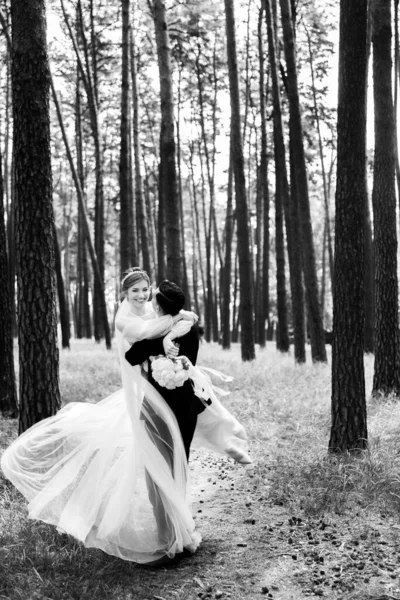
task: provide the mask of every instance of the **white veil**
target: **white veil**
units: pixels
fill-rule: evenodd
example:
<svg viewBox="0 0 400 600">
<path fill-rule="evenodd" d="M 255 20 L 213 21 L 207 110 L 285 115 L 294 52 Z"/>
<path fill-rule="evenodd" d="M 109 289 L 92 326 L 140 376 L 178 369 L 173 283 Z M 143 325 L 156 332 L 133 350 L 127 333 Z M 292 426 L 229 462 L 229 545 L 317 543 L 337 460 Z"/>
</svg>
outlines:
<svg viewBox="0 0 400 600">
<path fill-rule="evenodd" d="M 1 465 L 4 473 L 29 501 L 29 516 L 55 525 L 59 530 L 72 535 L 89 547 L 96 547 L 123 559 L 143 563 L 153 561 L 164 556 L 173 556 L 187 548 L 194 551 L 200 541 L 186 497 L 187 463 L 181 435 L 173 413 L 163 399 L 141 374 L 140 367 L 132 367 L 125 359 L 125 351 L 130 346 L 121 333 L 121 329 L 131 342 L 135 331 L 136 338 L 162 336 L 171 328 L 171 317 L 131 323 L 127 303 L 123 302 L 117 314 L 117 343 L 121 366 L 123 388 L 97 404 L 83 403 L 70 403 L 55 415 L 35 425 L 19 437 L 3 454 Z"/>
</svg>

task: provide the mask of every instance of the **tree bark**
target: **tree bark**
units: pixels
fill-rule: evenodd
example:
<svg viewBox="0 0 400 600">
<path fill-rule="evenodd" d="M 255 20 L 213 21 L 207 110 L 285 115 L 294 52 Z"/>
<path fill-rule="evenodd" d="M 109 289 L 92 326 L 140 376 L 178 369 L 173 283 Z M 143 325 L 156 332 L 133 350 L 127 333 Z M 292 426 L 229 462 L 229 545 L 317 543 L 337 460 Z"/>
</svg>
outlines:
<svg viewBox="0 0 400 600">
<path fill-rule="evenodd" d="M 308 44 L 311 81 L 311 86 L 312 90 L 314 114 L 317 128 L 318 144 L 320 157 L 323 186 L 323 190 L 325 214 L 325 222 L 329 263 L 329 268 L 331 283 L 333 282 L 333 263 L 334 259 L 333 254 L 333 247 L 331 233 L 329 201 L 327 179 L 325 166 L 323 144 L 317 99 L 314 69 L 313 52 L 311 42 L 311 37 L 306 26 L 305 28 Z"/>
<path fill-rule="evenodd" d="M 243 151 L 240 126 L 241 128 L 239 89 L 237 59 L 235 31 L 235 21 L 233 0 L 225 0 L 227 49 L 231 110 L 232 157 L 235 183 L 237 233 L 240 279 L 240 309 L 241 331 L 241 352 L 242 360 L 247 361 L 255 359 L 254 335 L 253 318 L 254 314 L 252 262 L 251 262 L 247 203 L 246 194 Z"/>
<path fill-rule="evenodd" d="M 335 227 L 335 252 L 333 298 L 332 390 L 330 452 L 342 452 L 363 449 L 367 443 L 367 427 L 363 355 L 364 311 L 363 275 L 364 263 L 364 215 L 366 199 L 366 118 L 367 60 L 367 0 L 341 0 L 340 9 L 339 74 L 337 175 Z"/>
<path fill-rule="evenodd" d="M 283 211 L 282 194 L 280 173 L 276 170 L 275 214 L 275 238 L 276 260 L 277 307 L 277 312 L 278 320 L 276 342 L 277 349 L 282 352 L 288 352 L 290 347 L 288 329 L 287 305 L 286 286 L 285 257 L 283 219 Z M 275 150 L 279 146 L 275 141 Z"/>
<path fill-rule="evenodd" d="M 238 252 L 238 248 L 236 244 L 235 254 L 234 269 L 233 297 L 232 325 L 231 342 L 236 344 L 239 340 L 239 311 L 238 307 L 239 283 L 239 277 Z"/>
<path fill-rule="evenodd" d="M 219 247 L 217 227 L 215 225 L 215 179 L 214 175 L 215 169 L 216 141 L 217 83 L 215 64 L 215 49 L 214 47 L 213 66 L 213 79 L 214 95 L 212 103 L 212 115 L 211 152 L 209 149 L 206 128 L 204 90 L 204 83 L 201 74 L 204 70 L 204 66 L 201 62 L 201 48 L 198 42 L 195 64 L 198 90 L 199 104 L 199 116 L 201 135 L 203 145 L 204 157 L 209 195 L 209 211 L 208 226 L 206 226 L 207 219 L 205 218 L 205 228 L 207 271 L 207 278 L 206 319 L 212 332 L 212 337 L 213 341 L 218 341 L 218 317 L 217 308 L 218 304 L 215 300 L 217 284 L 215 278 L 212 277 L 212 254 L 213 246 Z M 223 264 L 220 258 L 220 266 Z"/>
<path fill-rule="evenodd" d="M 179 210 L 181 227 L 180 228 L 182 255 L 183 280 L 181 286 L 185 296 L 185 307 L 190 309 L 191 303 L 187 266 L 185 248 L 185 239 L 186 235 L 184 213 L 183 187 L 182 178 L 182 163 L 181 140 L 181 116 L 182 102 L 181 98 L 182 94 L 182 64 L 179 67 L 178 81 L 177 116 L 176 123 L 177 121 L 177 150 L 178 182 L 178 188 Z"/>
<path fill-rule="evenodd" d="M 394 56 L 394 77 L 393 81 L 394 89 L 394 100 L 395 140 L 396 164 L 396 171 L 397 193 L 400 200 L 400 168 L 398 148 L 398 135 L 397 131 L 398 117 L 397 119 L 398 103 L 399 77 L 400 76 L 399 55 L 400 50 L 399 37 L 399 0 L 394 0 L 394 23 L 395 33 Z"/>
<path fill-rule="evenodd" d="M 7 239 L 4 215 L 4 182 L 2 174 L 2 157 L 0 152 L 0 363 L 2 366 L 0 373 L 0 411 L 3 416 L 7 416 L 15 418 L 18 414 L 14 364 L 11 307 L 8 270 Z"/>
<path fill-rule="evenodd" d="M 392 94 L 391 23 L 391 4 L 385 0 L 372 0 L 372 27 L 375 134 L 374 175 L 372 198 L 374 217 L 375 294 L 375 357 L 373 387 L 373 394 L 400 393 L 400 355 L 398 321 L 398 292 L 395 173 L 396 158 L 395 141 L 395 125 Z"/>
<path fill-rule="evenodd" d="M 81 0 L 78 0 L 77 9 L 77 25 L 83 49 L 83 59 L 82 57 L 64 5 L 64 0 L 61 0 L 61 6 L 64 18 L 74 49 L 80 74 L 87 98 L 92 136 L 93 136 L 95 161 L 95 180 L 94 243 L 100 277 L 95 277 L 93 293 L 93 306 L 94 338 L 99 342 L 104 333 L 105 338 L 109 329 L 109 324 L 102 321 L 105 316 L 101 306 L 104 293 L 104 271 L 105 267 L 104 246 L 104 202 L 102 146 L 99 127 L 98 110 L 97 69 L 93 53 L 94 47 L 93 42 L 91 46 L 92 67 L 90 64 L 90 54 L 83 23 Z M 93 19 L 91 19 L 91 36 L 92 42 L 94 38 Z M 106 346 L 109 343 L 106 338 Z"/>
<path fill-rule="evenodd" d="M 147 224 L 145 200 L 143 190 L 141 167 L 140 122 L 140 112 L 135 49 L 133 31 L 131 25 L 130 34 L 130 56 L 131 74 L 133 115 L 132 119 L 133 131 L 133 143 L 135 174 L 135 193 L 137 209 L 137 215 L 140 234 L 140 240 L 143 259 L 143 267 L 149 275 L 151 282 L 154 277 L 154 272 L 150 255 L 150 238 Z"/>
<path fill-rule="evenodd" d="M 176 149 L 174 133 L 174 112 L 172 80 L 171 52 L 164 0 L 153 0 L 152 5 L 156 40 L 160 85 L 161 112 L 160 161 L 161 166 L 160 173 L 160 200 L 165 211 L 165 215 L 167 266 L 167 277 L 181 285 L 183 280 L 183 265 L 180 232 L 179 201 L 177 192 Z"/>
<path fill-rule="evenodd" d="M 89 274 L 87 254 L 87 247 L 84 223 L 83 224 L 84 216 L 78 202 L 78 226 L 77 273 L 78 277 L 77 286 L 77 292 L 78 296 L 77 300 L 76 321 L 76 334 L 78 338 L 87 337 L 89 340 L 92 336 L 91 320 L 89 298 Z M 84 200 L 85 178 L 83 160 L 83 152 L 82 129 L 81 106 L 80 77 L 78 68 L 76 84 L 75 123 L 77 166 L 77 174 Z"/>
<path fill-rule="evenodd" d="M 53 234 L 54 238 L 54 247 L 56 279 L 58 296 L 59 306 L 59 314 L 61 329 L 61 340 L 62 348 L 66 349 L 70 349 L 70 318 L 67 292 L 66 292 L 62 274 L 61 259 L 61 255 L 55 226 Z"/>
<path fill-rule="evenodd" d="M 323 321 L 324 328 L 325 330 L 325 307 L 326 285 L 326 257 L 327 235 L 327 229 L 326 216 L 325 214 L 324 222 L 324 226 L 322 238 L 322 260 L 321 258 L 322 266 L 321 280 L 320 291 L 320 301 L 321 313 Z"/>
<path fill-rule="evenodd" d="M 265 347 L 266 339 L 265 322 L 269 317 L 269 214 L 270 203 L 268 185 L 268 159 L 267 136 L 266 103 L 265 80 L 264 76 L 265 68 L 265 62 L 263 38 L 263 17 L 265 6 L 263 1 L 259 12 L 258 27 L 259 78 L 260 113 L 261 117 L 261 135 L 260 164 L 258 172 L 257 201 L 257 255 L 255 307 L 257 325 L 256 330 L 257 340 L 261 347 Z"/>
<path fill-rule="evenodd" d="M 64 144 L 74 183 L 78 199 L 79 207 L 82 213 L 82 222 L 84 229 L 89 252 L 95 279 L 99 282 L 101 281 L 101 275 L 99 263 L 97 258 L 96 251 L 91 235 L 88 217 L 84 200 L 84 196 L 73 160 L 66 133 L 59 104 L 51 78 L 50 79 L 51 89 Z M 105 299 L 104 288 L 102 288 L 102 294 L 99 296 L 100 308 L 104 325 L 105 339 L 107 349 L 111 349 L 111 334 L 107 314 L 107 308 Z"/>
<path fill-rule="evenodd" d="M 38 421 L 54 414 L 60 406 L 60 395 L 58 379 L 59 356 L 57 342 L 56 296 L 54 262 L 54 218 L 52 204 L 52 181 L 50 144 L 49 83 L 50 77 L 47 53 L 45 6 L 43 0 L 12 0 L 11 6 L 12 22 L 12 45 L 13 51 L 12 78 L 14 122 L 17 265 L 18 297 L 18 328 L 20 372 L 20 408 L 19 429 L 21 433 Z"/>
<path fill-rule="evenodd" d="M 200 221 L 198 207 L 198 201 L 197 190 L 195 182 L 193 158 L 194 152 L 194 143 L 189 141 L 189 165 L 190 177 L 192 184 L 192 210 L 194 226 L 193 254 L 197 256 L 200 273 L 201 283 L 202 290 L 205 290 L 206 286 L 203 265 L 203 254 L 200 236 Z M 197 244 L 197 250 L 195 249 Z M 196 295 L 197 297 L 197 290 Z"/>
<path fill-rule="evenodd" d="M 226 226 L 225 235 L 225 257 L 223 270 L 222 303 L 222 345 L 223 349 L 230 349 L 231 345 L 231 311 L 230 307 L 231 301 L 232 254 L 232 247 L 234 223 L 233 200 L 233 171 L 231 153 L 230 157 L 228 178 L 227 201 Z"/>
<path fill-rule="evenodd" d="M 369 353 L 374 353 L 375 326 L 375 305 L 374 258 L 374 246 L 372 236 L 372 231 L 368 193 L 366 189 L 365 194 L 366 205 L 365 203 L 364 226 L 364 304 L 365 314 L 364 337 L 364 352 Z"/>
<path fill-rule="evenodd" d="M 7 223 L 6 234 L 7 238 L 8 270 L 8 287 L 10 295 L 10 312 L 12 336 L 13 338 L 17 336 L 16 308 L 15 295 L 15 245 L 14 222 L 14 183 L 13 179 L 14 163 L 13 158 L 10 162 L 10 142 L 12 102 L 11 85 L 11 61 L 12 47 L 11 38 L 9 32 L 9 14 L 6 18 L 0 10 L 0 22 L 7 41 L 6 68 L 6 87 L 5 110 L 4 158 L 4 168 L 2 168 L 3 178 L 3 195 L 5 202 L 5 213 L 7 216 Z"/>
<path fill-rule="evenodd" d="M 308 310 L 308 319 L 312 358 L 316 362 L 327 362 L 324 338 L 324 333 L 318 298 L 318 290 L 312 229 L 305 158 L 303 142 L 303 136 L 297 77 L 295 42 L 291 9 L 289 0 L 280 0 L 285 54 L 287 69 L 287 87 L 289 103 L 291 130 L 294 154 L 294 161 L 297 195 L 299 202 L 299 214 L 301 226 L 302 246 L 302 256 L 304 279 L 306 290 L 306 298 Z"/>
<path fill-rule="evenodd" d="M 209 206 L 207 211 L 206 200 L 206 185 L 204 171 L 204 161 L 202 147 L 199 141 L 199 156 L 201 179 L 202 218 L 203 224 L 205 252 L 206 256 L 205 273 L 205 280 L 206 286 L 204 290 L 205 328 L 205 338 L 208 343 L 213 339 L 212 317 L 214 310 L 214 301 L 213 284 L 211 260 L 212 252 L 212 222 L 211 207 Z"/>
<path fill-rule="evenodd" d="M 303 291 L 300 234 L 297 211 L 296 186 L 293 178 L 290 194 L 289 191 L 282 117 L 281 102 L 280 98 L 281 94 L 278 73 L 278 60 L 275 41 L 276 35 L 276 22 L 270 0 L 265 0 L 266 16 L 268 35 L 269 58 L 270 62 L 274 111 L 273 116 L 274 130 L 276 183 L 277 189 L 282 195 L 285 219 L 290 278 L 294 337 L 294 357 L 296 362 L 301 363 L 306 361 L 305 344 L 304 289 Z M 292 163 L 292 156 L 289 161 Z"/>
<path fill-rule="evenodd" d="M 120 271 L 121 275 L 130 267 L 136 263 L 133 238 L 135 236 L 133 206 L 133 200 L 130 183 L 132 175 L 130 168 L 129 104 L 129 58 L 130 0 L 121 0 L 122 6 L 122 39 L 121 43 L 122 51 L 121 84 L 121 105 L 120 138 L 119 180 L 120 202 Z"/>
</svg>

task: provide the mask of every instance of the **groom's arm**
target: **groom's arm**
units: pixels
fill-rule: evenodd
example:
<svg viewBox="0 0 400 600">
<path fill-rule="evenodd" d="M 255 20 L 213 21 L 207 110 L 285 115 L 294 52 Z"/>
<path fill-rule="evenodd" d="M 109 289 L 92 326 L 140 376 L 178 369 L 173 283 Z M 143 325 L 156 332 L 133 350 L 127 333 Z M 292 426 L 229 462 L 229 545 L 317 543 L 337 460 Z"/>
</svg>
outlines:
<svg viewBox="0 0 400 600">
<path fill-rule="evenodd" d="M 148 339 L 142 340 L 133 344 L 129 350 L 125 354 L 126 360 L 132 365 L 137 365 L 142 363 L 151 356 L 162 354 L 165 354 L 163 344 L 163 337 L 149 340 Z M 179 345 L 179 354 L 187 357 L 194 364 L 196 364 L 197 357 L 199 346 L 199 336 L 195 326 L 189 332 L 189 333 L 180 338 L 177 338 L 176 341 Z"/>
<path fill-rule="evenodd" d="M 149 340 L 148 339 L 142 340 L 133 344 L 129 350 L 125 353 L 125 357 L 128 362 L 132 365 L 137 365 L 142 363 L 150 357 L 155 355 L 164 354 L 163 343 L 163 337 L 162 337 Z"/>
</svg>

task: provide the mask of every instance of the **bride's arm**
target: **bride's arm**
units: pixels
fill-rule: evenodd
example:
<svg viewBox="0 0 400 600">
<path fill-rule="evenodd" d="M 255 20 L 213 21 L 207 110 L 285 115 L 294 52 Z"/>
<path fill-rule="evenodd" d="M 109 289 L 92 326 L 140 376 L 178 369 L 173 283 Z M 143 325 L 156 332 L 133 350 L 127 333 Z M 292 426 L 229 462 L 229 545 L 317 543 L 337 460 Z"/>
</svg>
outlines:
<svg viewBox="0 0 400 600">
<path fill-rule="evenodd" d="M 116 316 L 115 323 L 116 328 L 122 335 L 125 340 L 132 344 L 143 339 L 152 339 L 164 336 L 171 331 L 174 325 L 183 320 L 186 324 L 185 334 L 191 327 L 191 326 L 199 317 L 190 311 L 181 310 L 178 314 L 173 316 L 169 315 L 165 315 L 157 318 L 144 320 L 140 317 L 134 315 L 130 310 L 128 305 L 125 300 L 120 306 Z M 174 335 L 174 338 L 178 336 Z"/>
<path fill-rule="evenodd" d="M 128 342 L 132 344 L 143 339 L 152 339 L 164 336 L 168 333 L 176 322 L 182 318 L 179 314 L 174 317 L 167 315 L 154 319 L 144 320 L 127 311 L 119 311 L 116 317 L 115 325 L 117 329 Z"/>
</svg>

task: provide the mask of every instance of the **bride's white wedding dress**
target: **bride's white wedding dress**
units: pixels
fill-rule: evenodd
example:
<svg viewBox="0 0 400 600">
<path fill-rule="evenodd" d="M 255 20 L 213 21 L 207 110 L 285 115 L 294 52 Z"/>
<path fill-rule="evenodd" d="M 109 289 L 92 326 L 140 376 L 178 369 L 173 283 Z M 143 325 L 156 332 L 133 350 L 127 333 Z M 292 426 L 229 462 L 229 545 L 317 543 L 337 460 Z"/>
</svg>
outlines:
<svg viewBox="0 0 400 600">
<path fill-rule="evenodd" d="M 29 516 L 54 525 L 62 532 L 66 532 L 90 547 L 95 547 L 123 559 L 140 563 L 152 562 L 166 556 L 172 557 L 186 548 L 194 552 L 201 538 L 195 527 L 186 491 L 188 465 L 180 432 L 174 415 L 164 400 L 142 375 L 140 368 L 131 366 L 125 359 L 125 351 L 137 340 L 165 335 L 171 327 L 172 318 L 167 316 L 156 319 L 150 312 L 143 318 L 134 316 L 125 300 L 121 305 L 116 318 L 117 342 L 122 374 L 123 388 L 96 404 L 71 402 L 55 415 L 36 424 L 16 439 L 4 453 L 0 464 L 5 475 L 27 499 Z M 212 411 L 207 409 L 199 416 L 197 442 L 219 452 L 226 453 L 240 462 L 246 463 L 251 461 L 246 452 L 246 436 L 243 428 L 215 397 Z"/>
</svg>

